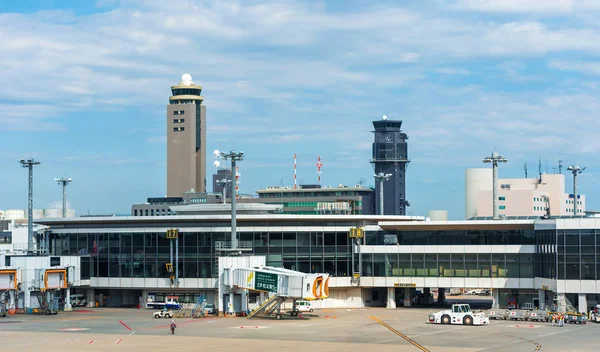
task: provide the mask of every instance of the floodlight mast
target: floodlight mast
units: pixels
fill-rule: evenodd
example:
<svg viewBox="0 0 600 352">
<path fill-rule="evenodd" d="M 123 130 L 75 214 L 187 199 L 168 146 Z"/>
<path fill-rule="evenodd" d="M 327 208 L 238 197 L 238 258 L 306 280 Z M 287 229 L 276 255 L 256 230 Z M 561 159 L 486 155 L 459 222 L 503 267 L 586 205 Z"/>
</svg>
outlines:
<svg viewBox="0 0 600 352">
<path fill-rule="evenodd" d="M 60 178 L 54 178 L 54 180 L 58 183 L 56 184 L 62 185 L 62 189 L 63 193 L 62 198 L 62 217 L 65 218 L 67 217 L 66 195 L 66 188 L 69 183 L 72 182 L 72 178 L 69 178 L 64 177 Z"/>
<path fill-rule="evenodd" d="M 498 181 L 498 163 L 505 163 L 508 161 L 506 157 L 500 156 L 498 152 L 493 152 L 492 155 L 487 157 L 483 159 L 483 163 L 492 163 L 493 167 L 493 220 L 499 220 L 498 211 L 498 189 L 497 185 Z"/>
<path fill-rule="evenodd" d="M 223 204 L 226 204 L 227 186 L 227 184 L 231 183 L 233 181 L 226 178 L 222 178 L 224 179 L 218 180 L 215 182 L 219 185 L 223 185 L 222 195 L 223 199 Z"/>
<path fill-rule="evenodd" d="M 578 214 L 578 199 L 577 178 L 578 174 L 580 174 L 587 168 L 585 167 L 582 168 L 578 165 L 572 165 L 567 168 L 567 169 L 573 173 L 573 195 L 574 201 L 573 216 L 579 215 Z"/>
<path fill-rule="evenodd" d="M 33 251 L 33 166 L 41 164 L 41 162 L 33 160 L 35 159 L 31 157 L 27 159 L 18 159 L 19 162 L 23 168 L 28 168 L 28 174 L 29 178 L 28 187 L 28 252 Z"/>
<path fill-rule="evenodd" d="M 384 215 L 384 193 L 383 189 L 384 185 L 384 181 L 387 181 L 392 175 L 391 173 L 385 174 L 381 172 L 377 174 L 374 174 L 375 179 L 380 182 L 380 212 L 379 210 L 380 215 Z"/>
<path fill-rule="evenodd" d="M 237 242 L 236 219 L 236 196 L 232 191 L 231 210 L 231 249 L 233 254 L 237 248 Z M 222 158 L 231 160 L 231 166 L 232 174 L 236 169 L 236 161 L 242 161 L 244 156 L 244 152 L 237 152 L 233 150 L 228 153 L 222 152 L 215 150 L 213 154 L 218 155 Z"/>
</svg>

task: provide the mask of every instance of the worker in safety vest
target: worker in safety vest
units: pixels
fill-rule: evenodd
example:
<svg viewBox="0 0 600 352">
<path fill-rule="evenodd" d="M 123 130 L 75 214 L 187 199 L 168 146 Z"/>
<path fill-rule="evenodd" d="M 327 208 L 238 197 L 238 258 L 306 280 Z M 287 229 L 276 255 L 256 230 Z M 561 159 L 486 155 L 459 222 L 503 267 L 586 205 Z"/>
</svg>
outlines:
<svg viewBox="0 0 600 352">
<path fill-rule="evenodd" d="M 551 322 L 552 326 L 556 326 L 555 325 L 557 319 L 557 315 L 553 314 L 551 317 Z"/>
<path fill-rule="evenodd" d="M 564 315 L 561 313 L 559 316 L 559 327 L 563 327 L 564 325 Z"/>
</svg>

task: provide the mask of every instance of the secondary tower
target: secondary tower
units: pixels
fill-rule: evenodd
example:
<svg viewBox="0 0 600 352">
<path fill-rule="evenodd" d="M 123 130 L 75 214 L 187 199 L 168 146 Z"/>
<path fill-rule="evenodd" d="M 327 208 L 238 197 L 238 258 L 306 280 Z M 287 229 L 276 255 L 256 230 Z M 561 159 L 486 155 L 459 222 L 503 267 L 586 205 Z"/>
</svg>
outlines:
<svg viewBox="0 0 600 352">
<path fill-rule="evenodd" d="M 405 184 L 405 175 L 407 164 L 409 163 L 408 156 L 407 143 L 408 135 L 401 130 L 402 121 L 396 120 L 390 120 L 384 115 L 382 120 L 373 121 L 374 131 L 374 141 L 372 147 L 372 161 L 375 175 L 384 174 L 382 175 L 392 174 L 384 181 L 375 183 L 376 190 L 375 194 L 376 200 L 376 214 L 393 215 L 405 215 L 406 211 L 406 206 L 410 205 L 406 199 Z M 383 183 L 384 200 L 383 213 L 380 208 L 380 188 Z"/>
</svg>

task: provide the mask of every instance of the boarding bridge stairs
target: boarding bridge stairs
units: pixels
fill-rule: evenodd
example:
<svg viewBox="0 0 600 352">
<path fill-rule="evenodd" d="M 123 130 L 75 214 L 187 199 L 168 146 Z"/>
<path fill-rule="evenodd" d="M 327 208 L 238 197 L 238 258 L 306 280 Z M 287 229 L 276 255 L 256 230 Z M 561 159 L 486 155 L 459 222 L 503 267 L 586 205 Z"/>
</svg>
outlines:
<svg viewBox="0 0 600 352">
<path fill-rule="evenodd" d="M 250 319 L 255 316 L 263 312 L 267 315 L 271 314 L 284 300 L 285 302 L 285 297 L 282 297 L 277 294 L 272 294 L 260 305 L 255 309 L 248 314 L 247 318 Z"/>
<path fill-rule="evenodd" d="M 564 293 L 556 293 L 554 298 L 554 302 L 559 312 L 578 312 L 578 311 L 572 304 L 568 299 Z"/>
</svg>

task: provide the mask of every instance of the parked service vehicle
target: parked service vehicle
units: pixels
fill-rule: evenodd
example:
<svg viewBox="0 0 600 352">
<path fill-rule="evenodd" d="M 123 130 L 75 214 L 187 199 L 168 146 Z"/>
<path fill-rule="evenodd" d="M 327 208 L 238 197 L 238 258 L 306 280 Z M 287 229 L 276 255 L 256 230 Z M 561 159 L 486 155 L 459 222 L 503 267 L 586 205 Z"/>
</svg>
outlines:
<svg viewBox="0 0 600 352">
<path fill-rule="evenodd" d="M 314 312 L 314 310 L 310 303 L 311 302 L 303 301 L 297 301 L 296 304 L 295 310 L 299 311 L 300 312 Z"/>
<path fill-rule="evenodd" d="M 550 319 L 550 317 L 547 310 L 534 310 L 529 312 L 528 319 L 530 321 L 535 321 L 548 322 Z"/>
<path fill-rule="evenodd" d="M 528 310 L 520 309 L 510 309 L 509 312 L 508 316 L 508 320 L 523 321 L 527 320 L 529 317 L 529 312 Z"/>
<path fill-rule="evenodd" d="M 215 312 L 215 309 L 214 304 L 210 303 L 207 303 L 204 308 L 204 310 L 207 315 L 216 313 Z"/>
<path fill-rule="evenodd" d="M 87 300 L 86 295 L 82 294 L 74 294 L 70 296 L 70 303 L 72 307 L 83 307 L 87 306 Z"/>
<path fill-rule="evenodd" d="M 487 314 L 488 314 L 489 319 L 502 320 L 506 320 L 508 316 L 508 310 L 504 309 L 490 309 Z"/>
<path fill-rule="evenodd" d="M 164 310 L 156 312 L 153 315 L 154 318 L 173 318 L 173 314 L 172 311 L 167 311 Z"/>
<path fill-rule="evenodd" d="M 429 317 L 429 322 L 436 324 L 452 324 L 475 325 L 489 325 L 489 318 L 482 312 L 475 312 L 471 311 L 469 304 L 453 304 L 450 310 L 445 310 L 430 314 Z"/>
<path fill-rule="evenodd" d="M 570 323 L 575 324 L 579 323 L 580 324 L 586 324 L 587 320 L 587 315 L 582 313 L 566 313 L 565 316 L 565 323 Z"/>
</svg>

